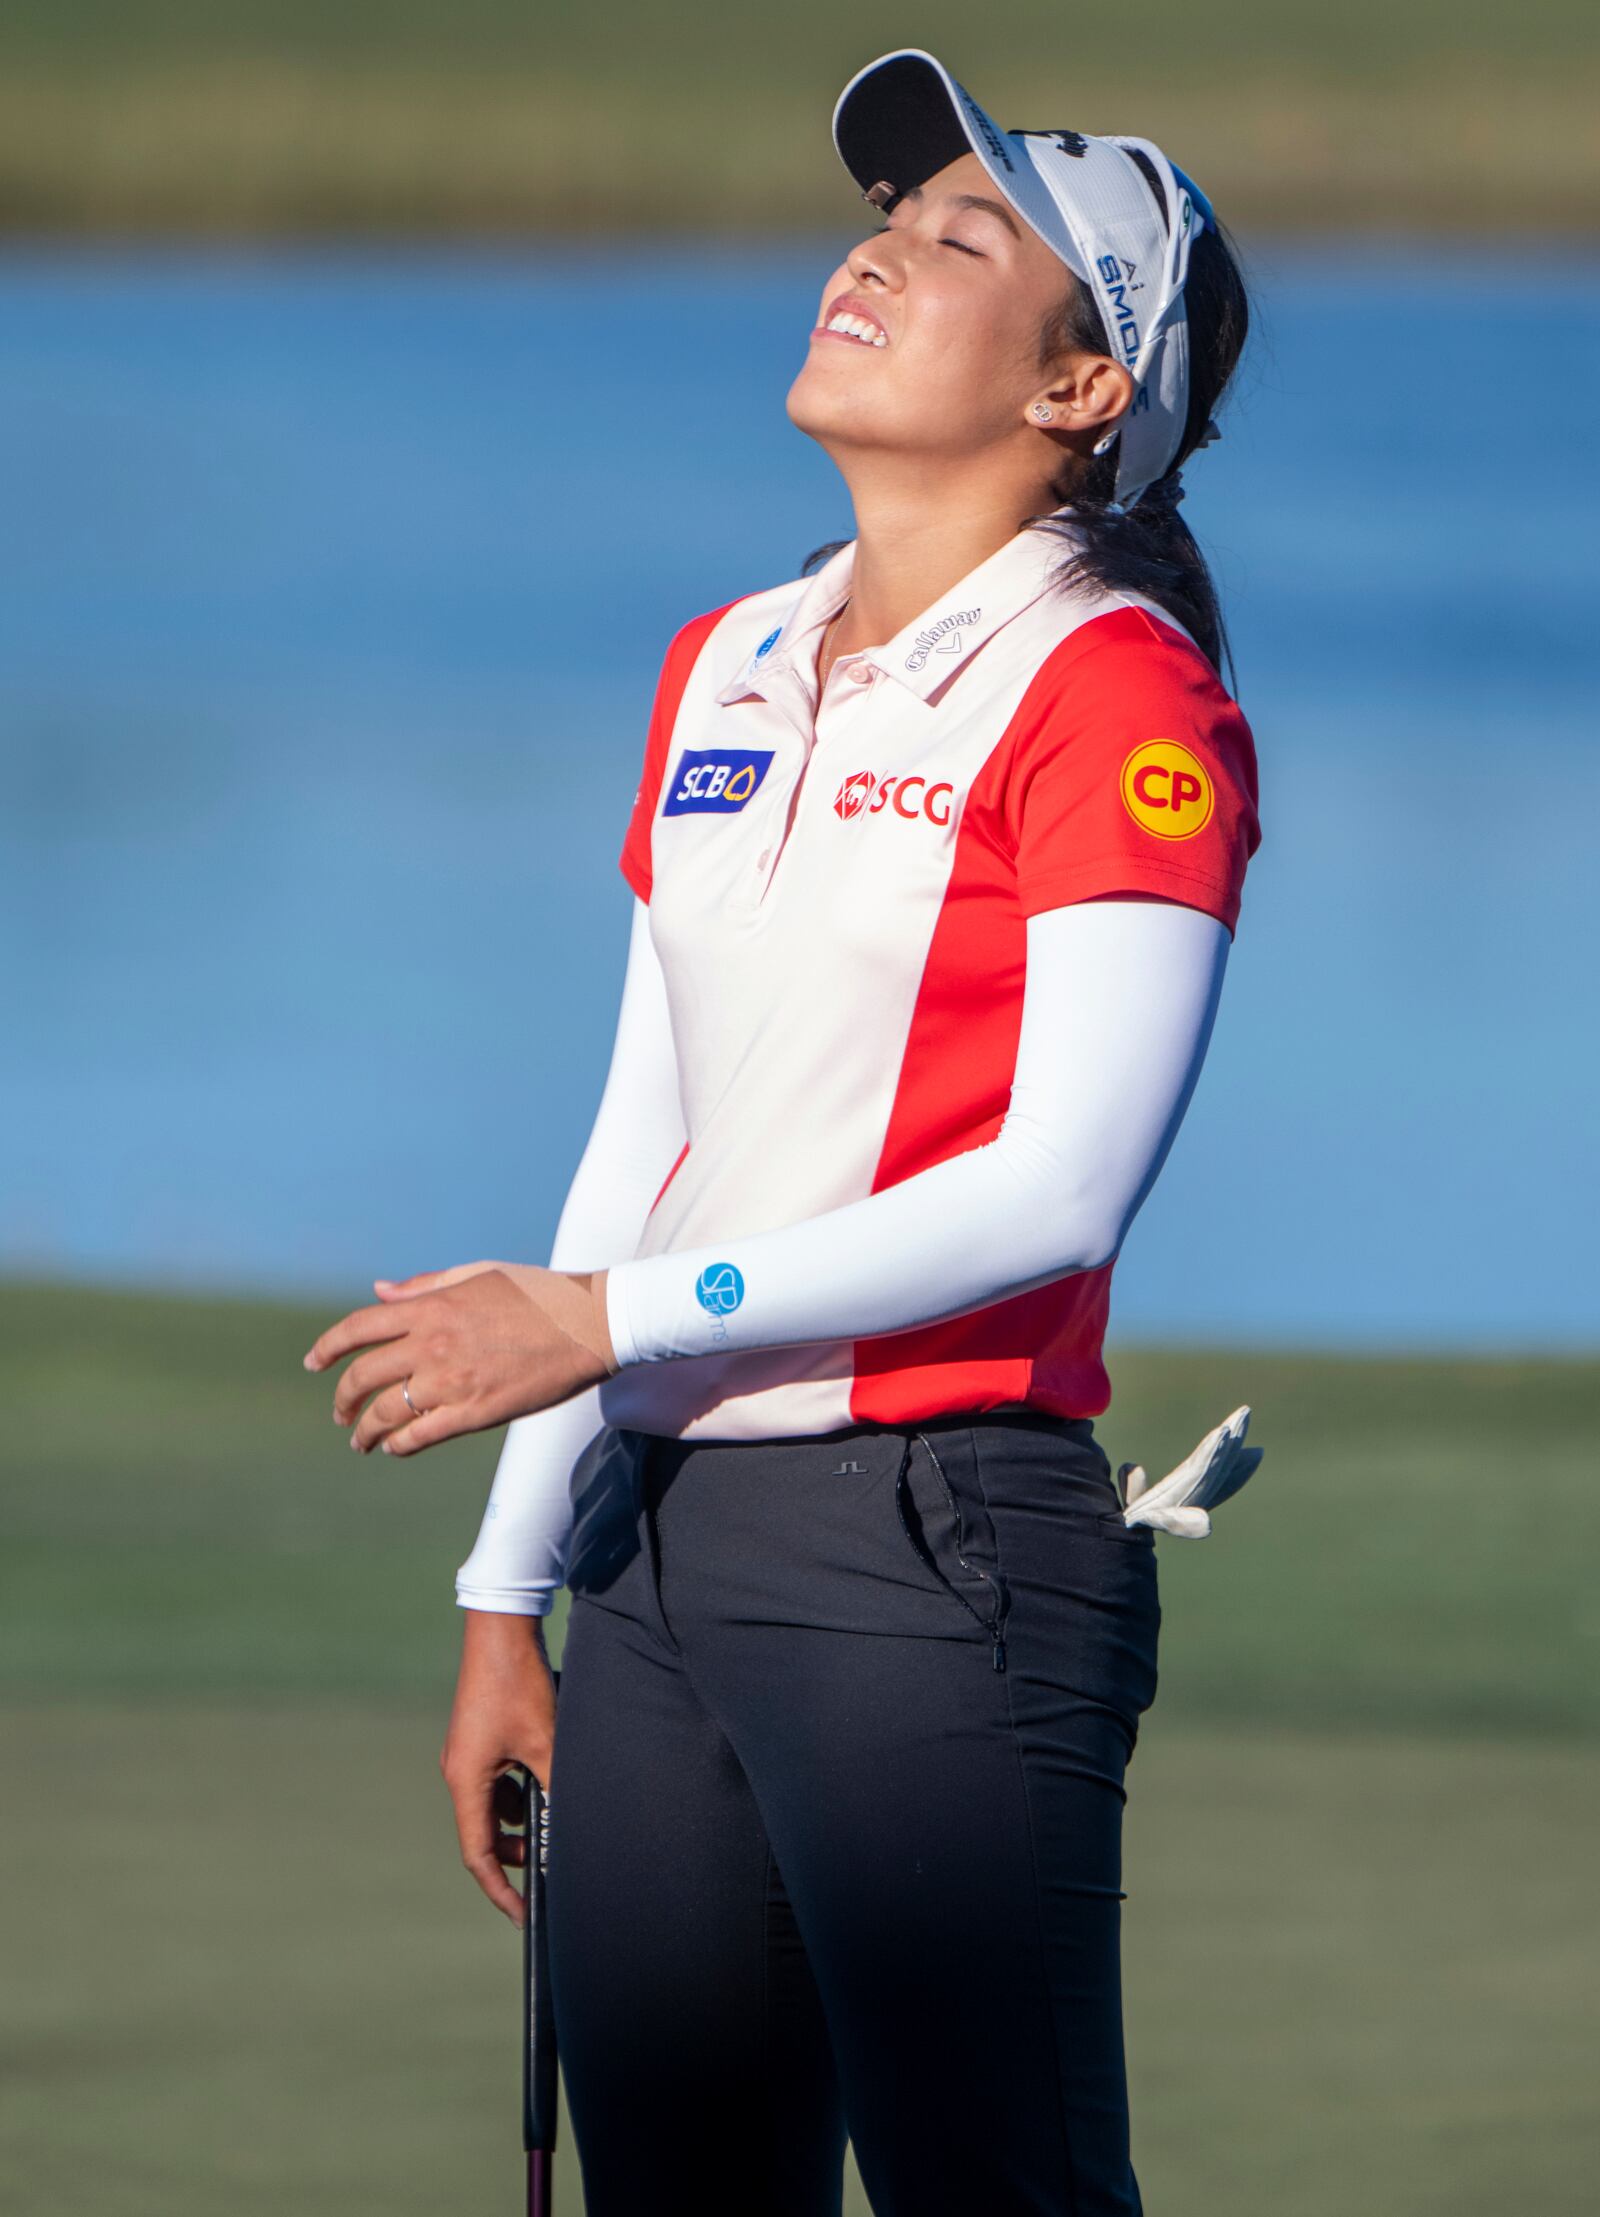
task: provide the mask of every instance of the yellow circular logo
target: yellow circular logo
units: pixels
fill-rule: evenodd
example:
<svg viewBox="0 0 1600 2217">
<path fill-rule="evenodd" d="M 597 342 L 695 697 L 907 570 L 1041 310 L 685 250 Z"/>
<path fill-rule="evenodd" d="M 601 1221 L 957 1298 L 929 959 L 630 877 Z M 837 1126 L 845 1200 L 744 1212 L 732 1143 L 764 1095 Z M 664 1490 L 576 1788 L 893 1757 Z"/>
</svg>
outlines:
<svg viewBox="0 0 1600 2217">
<path fill-rule="evenodd" d="M 1170 739 L 1154 739 L 1138 746 L 1126 757 L 1121 774 L 1121 795 L 1129 813 L 1142 828 L 1162 839 L 1181 840 L 1194 836 L 1211 820 L 1215 802 L 1213 783 L 1205 767 L 1189 749 Z"/>
</svg>

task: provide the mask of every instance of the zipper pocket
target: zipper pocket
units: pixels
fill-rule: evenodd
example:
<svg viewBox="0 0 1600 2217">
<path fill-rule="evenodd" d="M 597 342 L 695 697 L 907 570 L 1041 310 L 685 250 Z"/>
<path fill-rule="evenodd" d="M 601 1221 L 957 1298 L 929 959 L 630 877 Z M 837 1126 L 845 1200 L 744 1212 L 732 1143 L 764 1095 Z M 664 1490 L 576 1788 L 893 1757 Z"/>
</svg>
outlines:
<svg viewBox="0 0 1600 2217">
<path fill-rule="evenodd" d="M 1008 1602 L 1002 1583 L 984 1567 L 968 1560 L 961 1547 L 962 1521 L 960 1508 L 942 1464 L 927 1437 L 919 1432 L 913 1434 L 924 1446 L 949 1502 L 955 1531 L 955 1550 L 958 1561 L 972 1575 L 983 1580 L 996 1598 L 993 1619 L 986 1619 L 967 1596 L 954 1585 L 937 1564 L 930 1549 L 920 1546 L 905 1515 L 903 1495 L 910 1454 L 909 1438 L 896 1475 L 895 1498 L 903 1528 L 917 1558 L 931 1568 L 945 1588 L 965 1607 L 991 1641 L 992 1668 L 999 1673 L 1007 1668 L 1003 1631 Z"/>
</svg>

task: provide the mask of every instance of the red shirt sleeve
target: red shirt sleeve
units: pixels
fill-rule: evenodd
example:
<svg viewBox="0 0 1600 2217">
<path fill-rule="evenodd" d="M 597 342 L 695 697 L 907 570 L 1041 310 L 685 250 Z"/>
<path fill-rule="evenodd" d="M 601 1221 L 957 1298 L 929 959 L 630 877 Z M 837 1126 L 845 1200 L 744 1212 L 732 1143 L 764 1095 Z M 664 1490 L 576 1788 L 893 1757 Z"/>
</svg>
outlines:
<svg viewBox="0 0 1600 2217">
<path fill-rule="evenodd" d="M 682 696 L 702 648 L 722 617 L 737 603 L 731 602 L 686 624 L 671 641 L 659 676 L 645 744 L 642 768 L 618 860 L 620 869 L 638 898 L 650 901 L 653 881 L 651 836 Z"/>
<path fill-rule="evenodd" d="M 1235 931 L 1247 863 L 1260 844 L 1257 768 L 1251 729 L 1205 656 L 1182 632 L 1139 609 L 1120 609 L 1091 620 L 1068 638 L 1043 665 L 1018 710 L 1006 806 L 1024 915 L 1109 893 L 1151 894 L 1201 908 Z"/>
</svg>

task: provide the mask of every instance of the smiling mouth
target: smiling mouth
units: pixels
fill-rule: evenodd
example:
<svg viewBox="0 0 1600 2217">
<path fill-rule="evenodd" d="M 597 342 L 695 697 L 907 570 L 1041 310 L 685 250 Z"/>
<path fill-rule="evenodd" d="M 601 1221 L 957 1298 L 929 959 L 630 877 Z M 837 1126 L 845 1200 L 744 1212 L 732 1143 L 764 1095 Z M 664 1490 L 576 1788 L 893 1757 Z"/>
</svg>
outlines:
<svg viewBox="0 0 1600 2217">
<path fill-rule="evenodd" d="M 867 318 L 846 310 L 837 310 L 817 327 L 817 335 L 829 335 L 882 349 L 888 342 L 886 333 Z"/>
</svg>

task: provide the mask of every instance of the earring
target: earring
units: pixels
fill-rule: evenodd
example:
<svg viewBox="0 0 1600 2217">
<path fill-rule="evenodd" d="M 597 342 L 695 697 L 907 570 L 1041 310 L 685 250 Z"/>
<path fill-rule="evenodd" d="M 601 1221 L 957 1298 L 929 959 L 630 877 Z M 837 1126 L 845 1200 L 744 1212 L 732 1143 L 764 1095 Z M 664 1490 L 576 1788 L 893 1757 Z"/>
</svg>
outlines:
<svg viewBox="0 0 1600 2217">
<path fill-rule="evenodd" d="M 1033 404 L 1032 413 L 1040 422 L 1047 422 L 1053 420 L 1053 411 L 1048 405 L 1041 402 Z"/>
</svg>

